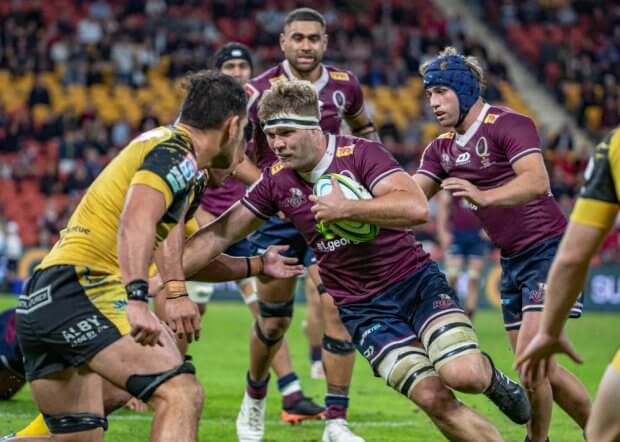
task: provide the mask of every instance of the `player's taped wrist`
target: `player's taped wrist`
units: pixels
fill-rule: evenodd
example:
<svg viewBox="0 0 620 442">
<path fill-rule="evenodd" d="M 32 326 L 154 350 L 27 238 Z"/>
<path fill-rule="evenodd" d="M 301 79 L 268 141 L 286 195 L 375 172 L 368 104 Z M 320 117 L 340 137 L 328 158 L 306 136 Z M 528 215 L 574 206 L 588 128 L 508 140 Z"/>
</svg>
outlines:
<svg viewBox="0 0 620 442">
<path fill-rule="evenodd" d="M 166 297 L 168 299 L 176 299 L 188 296 L 186 285 L 184 280 L 168 280 L 164 285 Z"/>
<path fill-rule="evenodd" d="M 148 303 L 148 282 L 142 279 L 137 279 L 132 281 L 125 285 L 125 289 L 127 294 L 127 299 L 130 301 L 140 301 Z"/>
<path fill-rule="evenodd" d="M 246 278 L 262 275 L 264 274 L 264 255 L 258 255 L 260 256 L 246 257 L 246 265 L 247 267 Z"/>
</svg>

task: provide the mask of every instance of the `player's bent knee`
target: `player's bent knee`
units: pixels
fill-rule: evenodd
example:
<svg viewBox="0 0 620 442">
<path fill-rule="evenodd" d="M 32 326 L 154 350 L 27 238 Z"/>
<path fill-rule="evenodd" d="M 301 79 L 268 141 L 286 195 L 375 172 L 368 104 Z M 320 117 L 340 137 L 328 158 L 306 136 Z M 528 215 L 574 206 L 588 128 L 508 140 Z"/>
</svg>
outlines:
<svg viewBox="0 0 620 442">
<path fill-rule="evenodd" d="M 378 373 L 386 382 L 390 386 L 405 396 L 410 397 L 415 387 L 423 380 L 431 376 L 438 376 L 434 369 L 424 350 L 411 347 L 400 347 L 389 352 L 379 364 L 376 369 Z"/>
<path fill-rule="evenodd" d="M 126 386 L 126 390 L 133 396 L 145 402 L 152 396 L 156 389 L 167 381 L 181 374 L 195 374 L 195 368 L 191 361 L 187 360 L 180 365 L 172 369 L 159 373 L 139 375 L 133 375 L 128 378 Z"/>
<path fill-rule="evenodd" d="M 201 411 L 204 400 L 204 390 L 202 386 L 195 376 L 188 374 L 183 374 L 169 380 L 165 383 L 154 393 L 153 397 L 158 396 L 169 404 L 178 409 L 182 409 L 186 412 L 197 411 Z"/>
<path fill-rule="evenodd" d="M 51 434 L 56 434 L 60 435 L 64 434 L 85 432 L 95 430 L 101 427 L 105 432 L 108 427 L 108 422 L 105 416 L 103 416 L 91 413 L 71 413 L 73 414 L 55 415 L 51 415 L 43 414 L 45 422 Z"/>
<path fill-rule="evenodd" d="M 434 325 L 424 332 L 422 340 L 429 358 L 435 370 L 438 371 L 446 364 L 452 360 L 470 353 L 479 353 L 479 348 L 478 339 L 472 325 L 471 321 L 464 316 L 458 316 Z"/>
<path fill-rule="evenodd" d="M 478 394 L 483 392 L 488 388 L 490 380 L 490 373 L 484 368 L 485 366 L 482 353 L 469 353 L 458 358 L 453 359 L 439 370 L 439 374 L 443 382 L 452 389 L 463 392 L 474 394 Z"/>
<path fill-rule="evenodd" d="M 324 350 L 333 354 L 344 356 L 354 353 L 355 349 L 353 343 L 349 340 L 343 340 L 334 338 L 324 334 L 322 342 L 322 347 Z"/>
<path fill-rule="evenodd" d="M 116 410 L 124 406 L 131 398 L 131 394 L 123 390 L 112 385 L 109 386 L 105 385 L 103 392 L 103 402 L 105 414 L 107 415 Z"/>
<path fill-rule="evenodd" d="M 264 323 L 262 327 L 257 320 L 254 325 L 256 337 L 267 347 L 271 347 L 279 343 L 283 339 L 285 331 L 288 326 L 288 324 L 285 326 L 275 326 L 268 327 Z"/>
<path fill-rule="evenodd" d="M 419 382 L 412 391 L 409 397 L 415 403 L 427 414 L 435 419 L 448 420 L 455 415 L 454 411 L 460 406 L 458 401 L 450 390 L 436 378 L 428 378 L 423 382 Z"/>
</svg>

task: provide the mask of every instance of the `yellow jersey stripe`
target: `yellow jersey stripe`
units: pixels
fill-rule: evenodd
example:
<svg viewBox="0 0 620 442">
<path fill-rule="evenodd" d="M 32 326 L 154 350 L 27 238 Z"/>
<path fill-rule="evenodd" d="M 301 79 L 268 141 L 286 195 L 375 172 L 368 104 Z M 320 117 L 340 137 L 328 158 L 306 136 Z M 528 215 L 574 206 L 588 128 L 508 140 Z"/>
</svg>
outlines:
<svg viewBox="0 0 620 442">
<path fill-rule="evenodd" d="M 156 174 L 147 170 L 139 170 L 134 176 L 131 181 L 130 185 L 139 184 L 143 184 L 161 192 L 165 199 L 165 206 L 166 208 L 170 207 L 173 199 L 173 195 L 171 190 L 167 183 L 159 176 Z"/>
<path fill-rule="evenodd" d="M 581 224 L 605 230 L 609 229 L 614 225 L 617 213 L 620 207 L 616 204 L 598 200 L 586 198 L 579 198 L 576 203 L 570 217 L 571 221 Z"/>
</svg>

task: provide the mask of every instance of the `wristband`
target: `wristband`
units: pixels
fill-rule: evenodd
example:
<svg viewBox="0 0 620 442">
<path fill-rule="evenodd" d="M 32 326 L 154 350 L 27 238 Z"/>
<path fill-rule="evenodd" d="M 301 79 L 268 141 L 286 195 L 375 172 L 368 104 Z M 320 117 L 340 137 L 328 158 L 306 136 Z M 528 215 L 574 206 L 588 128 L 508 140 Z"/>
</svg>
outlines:
<svg viewBox="0 0 620 442">
<path fill-rule="evenodd" d="M 250 278 L 252 275 L 252 271 L 251 258 L 247 257 L 245 257 L 246 269 L 246 274 L 245 278 Z"/>
<path fill-rule="evenodd" d="M 185 281 L 181 280 L 169 280 L 163 285 L 166 290 L 166 299 L 175 299 L 183 297 L 188 296 L 187 290 L 186 288 Z"/>
<path fill-rule="evenodd" d="M 249 268 L 248 276 L 246 277 L 263 275 L 264 267 L 264 260 L 263 255 L 260 255 L 249 258 L 246 257 Z M 259 258 L 257 260 L 253 258 Z"/>
<path fill-rule="evenodd" d="M 128 300 L 133 301 L 140 301 L 148 303 L 148 282 L 144 280 L 140 279 L 136 279 L 126 284 L 125 288 L 127 295 Z"/>
</svg>

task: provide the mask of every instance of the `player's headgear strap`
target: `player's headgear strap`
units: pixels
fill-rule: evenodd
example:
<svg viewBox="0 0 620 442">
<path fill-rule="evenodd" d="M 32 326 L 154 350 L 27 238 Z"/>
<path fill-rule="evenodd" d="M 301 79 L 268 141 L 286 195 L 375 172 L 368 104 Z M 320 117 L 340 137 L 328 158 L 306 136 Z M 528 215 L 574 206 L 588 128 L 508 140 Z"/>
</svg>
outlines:
<svg viewBox="0 0 620 442">
<path fill-rule="evenodd" d="M 227 44 L 222 47 L 215 53 L 214 58 L 214 64 L 215 68 L 219 70 L 226 61 L 236 59 L 241 59 L 246 60 L 249 64 L 251 69 L 253 69 L 253 64 L 251 55 L 249 49 L 245 45 L 236 42 L 232 42 Z"/>
<path fill-rule="evenodd" d="M 444 86 L 453 90 L 456 94 L 459 100 L 459 104 L 460 116 L 457 125 L 461 123 L 469 111 L 480 95 L 480 87 L 479 82 L 465 62 L 465 57 L 458 55 L 448 55 L 439 57 L 430 63 L 424 75 L 424 89 L 435 86 Z"/>
<path fill-rule="evenodd" d="M 268 119 L 262 122 L 262 127 L 263 131 L 270 129 L 281 127 L 301 129 L 320 129 L 319 119 L 314 116 L 309 116 L 290 113 L 279 113 L 273 115 Z"/>
</svg>

